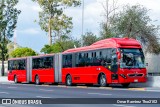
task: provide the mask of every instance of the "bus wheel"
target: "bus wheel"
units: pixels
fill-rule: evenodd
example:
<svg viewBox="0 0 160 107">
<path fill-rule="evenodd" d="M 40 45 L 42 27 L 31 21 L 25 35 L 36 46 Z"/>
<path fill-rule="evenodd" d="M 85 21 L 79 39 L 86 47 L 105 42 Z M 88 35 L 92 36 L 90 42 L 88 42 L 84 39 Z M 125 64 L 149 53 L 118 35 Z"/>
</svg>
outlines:
<svg viewBox="0 0 160 107">
<path fill-rule="evenodd" d="M 107 83 L 106 80 L 106 76 L 103 74 L 101 74 L 99 79 L 99 83 L 100 87 L 105 87 Z"/>
<path fill-rule="evenodd" d="M 40 82 L 38 74 L 35 78 L 35 83 L 36 85 L 40 85 Z"/>
<path fill-rule="evenodd" d="M 18 80 L 16 74 L 14 77 L 14 83 L 18 83 Z"/>
<path fill-rule="evenodd" d="M 72 86 L 72 79 L 70 75 L 69 74 L 66 78 L 66 85 L 68 86 Z"/>
<path fill-rule="evenodd" d="M 123 87 L 126 88 L 130 85 L 130 83 L 129 83 L 122 84 Z"/>
</svg>

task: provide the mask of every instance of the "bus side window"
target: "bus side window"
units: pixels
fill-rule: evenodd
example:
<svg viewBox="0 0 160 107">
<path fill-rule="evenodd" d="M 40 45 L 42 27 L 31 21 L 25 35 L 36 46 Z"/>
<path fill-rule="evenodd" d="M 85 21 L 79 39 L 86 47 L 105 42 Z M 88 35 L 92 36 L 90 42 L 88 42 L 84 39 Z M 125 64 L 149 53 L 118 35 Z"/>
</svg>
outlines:
<svg viewBox="0 0 160 107">
<path fill-rule="evenodd" d="M 88 66 L 90 65 L 90 59 L 89 52 L 86 53 L 85 65 Z"/>
<path fill-rule="evenodd" d="M 111 68 L 111 57 L 110 53 L 111 55 L 110 49 L 106 49 L 102 51 L 103 53 L 103 61 L 102 62 L 103 66 L 104 66 L 110 70 Z"/>
<path fill-rule="evenodd" d="M 111 52 L 112 57 L 111 62 L 111 71 L 113 72 L 117 72 L 118 70 L 118 63 L 117 65 L 118 58 L 116 53 L 116 49 L 112 49 L 112 54 Z"/>
<path fill-rule="evenodd" d="M 19 70 L 25 70 L 25 60 L 19 60 Z"/>
<path fill-rule="evenodd" d="M 72 54 L 68 54 L 70 55 L 64 55 L 63 58 L 63 68 L 72 67 Z"/>
<path fill-rule="evenodd" d="M 13 70 L 13 61 L 8 61 L 8 69 L 9 71 Z"/>
</svg>

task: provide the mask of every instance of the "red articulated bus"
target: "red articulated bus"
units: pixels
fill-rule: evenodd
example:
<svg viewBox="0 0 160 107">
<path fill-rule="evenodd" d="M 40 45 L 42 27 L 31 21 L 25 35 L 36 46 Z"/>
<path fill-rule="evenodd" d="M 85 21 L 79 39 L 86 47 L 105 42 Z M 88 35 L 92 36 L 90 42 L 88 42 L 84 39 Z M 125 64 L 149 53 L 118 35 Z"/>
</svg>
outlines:
<svg viewBox="0 0 160 107">
<path fill-rule="evenodd" d="M 147 78 L 147 72 L 145 66 L 145 60 L 143 52 L 141 46 L 139 42 L 133 39 L 123 38 L 111 38 L 109 39 L 101 40 L 89 46 L 79 48 L 69 49 L 62 53 L 49 55 L 28 57 L 26 58 L 10 59 L 8 63 L 9 67 L 8 80 L 19 82 L 34 82 L 38 84 L 46 82 L 59 83 L 64 83 L 68 86 L 75 84 L 98 84 L 101 86 L 105 86 L 109 84 L 121 84 L 125 87 L 128 87 L 130 83 L 146 82 Z"/>
</svg>

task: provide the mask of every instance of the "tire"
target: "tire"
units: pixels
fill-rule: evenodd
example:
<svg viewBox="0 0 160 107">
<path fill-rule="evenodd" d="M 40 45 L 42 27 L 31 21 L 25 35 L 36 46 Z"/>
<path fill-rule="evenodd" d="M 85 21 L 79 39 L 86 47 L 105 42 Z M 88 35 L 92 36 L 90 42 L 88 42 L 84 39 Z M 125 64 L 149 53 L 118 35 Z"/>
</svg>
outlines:
<svg viewBox="0 0 160 107">
<path fill-rule="evenodd" d="M 35 83 L 36 85 L 40 85 L 40 82 L 38 74 L 35 78 Z"/>
<path fill-rule="evenodd" d="M 129 83 L 124 83 L 126 84 L 122 84 L 122 87 L 126 88 L 131 84 Z"/>
<path fill-rule="evenodd" d="M 14 76 L 14 83 L 18 83 L 18 79 L 17 76 Z"/>
<path fill-rule="evenodd" d="M 103 74 L 101 74 L 99 78 L 99 86 L 101 87 L 105 87 L 107 85 L 106 76 Z"/>
<path fill-rule="evenodd" d="M 66 78 L 66 85 L 68 86 L 72 86 L 72 79 L 70 75 L 69 74 Z"/>
</svg>

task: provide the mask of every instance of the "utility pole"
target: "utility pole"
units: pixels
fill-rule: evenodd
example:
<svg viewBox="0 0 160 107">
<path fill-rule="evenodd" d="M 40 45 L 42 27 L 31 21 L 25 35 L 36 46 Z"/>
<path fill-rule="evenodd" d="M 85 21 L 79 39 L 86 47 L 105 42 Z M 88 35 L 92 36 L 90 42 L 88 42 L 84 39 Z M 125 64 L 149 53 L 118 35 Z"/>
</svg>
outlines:
<svg viewBox="0 0 160 107">
<path fill-rule="evenodd" d="M 84 33 L 84 0 L 82 0 L 82 33 L 81 31 L 83 37 Z M 81 40 L 81 47 L 83 44 L 83 40 Z"/>
<path fill-rule="evenodd" d="M 5 41 L 4 40 L 5 36 L 2 32 L 0 36 L 2 37 L 0 37 L 1 39 L 0 43 L 1 42 L 2 43 L 1 46 L 1 54 L 2 58 L 1 63 L 2 61 L 1 65 L 2 63 L 2 68 L 0 70 L 1 76 L 4 76 L 4 53 L 3 55 L 4 51 L 3 49 L 4 47 L 4 43 Z M 2 0 L 0 6 L 3 12 L 4 4 L 4 0 Z M 4 36 L 4 37 L 3 38 L 3 36 Z"/>
<path fill-rule="evenodd" d="M 84 0 L 82 2 L 82 34 L 83 36 L 84 24 Z"/>
</svg>

